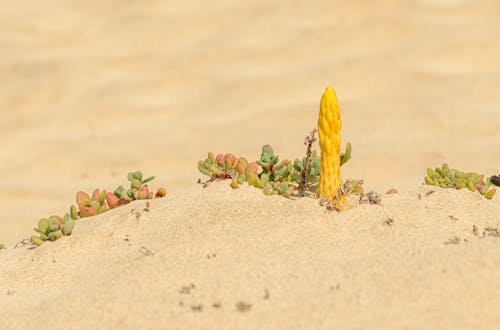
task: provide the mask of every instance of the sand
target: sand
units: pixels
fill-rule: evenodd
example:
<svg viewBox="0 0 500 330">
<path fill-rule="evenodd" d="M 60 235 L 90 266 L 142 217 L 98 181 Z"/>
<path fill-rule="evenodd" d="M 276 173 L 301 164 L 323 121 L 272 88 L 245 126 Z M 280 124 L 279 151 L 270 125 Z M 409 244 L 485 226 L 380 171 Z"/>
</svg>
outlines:
<svg viewBox="0 0 500 330">
<path fill-rule="evenodd" d="M 500 235 L 486 228 L 499 227 L 500 204 L 498 199 L 492 202 L 468 191 L 438 190 L 426 196 L 434 188 L 421 188 L 417 191 L 383 196 L 381 205 L 359 205 L 351 199 L 352 209 L 341 213 L 324 211 L 313 198 L 290 200 L 277 196 L 265 197 L 256 188 L 246 187 L 233 191 L 225 181 L 207 187 L 193 186 L 175 196 L 151 202 L 147 212 L 144 202 L 136 202 L 100 216 L 79 220 L 74 235 L 32 250 L 20 248 L 3 252 L 0 256 L 2 267 L 0 318 L 5 327 L 33 328 L 48 321 L 51 328 L 219 328 L 237 329 L 314 328 L 458 328 L 493 329 L 500 320 L 498 309 L 500 303 L 498 274 Z"/>
<path fill-rule="evenodd" d="M 52 327 L 57 328 L 322 328 L 493 328 L 500 321 L 499 238 L 492 235 L 500 226 L 500 196 L 488 201 L 468 191 L 440 190 L 425 196 L 430 187 L 421 187 L 425 169 L 446 162 L 456 169 L 500 175 L 500 43 L 500 6 L 497 1 L 296 1 L 287 3 L 262 1 L 139 2 L 110 0 L 97 2 L 69 1 L 5 1 L 0 12 L 0 139 L 1 200 L 0 239 L 8 248 L 0 252 L 0 328 Z M 303 139 L 316 124 L 320 95 L 328 84 L 337 90 L 343 117 L 342 143 L 352 142 L 353 158 L 343 169 L 343 178 L 364 178 L 366 189 L 382 192 L 384 205 L 355 205 L 344 213 L 328 213 L 313 199 L 290 200 L 263 196 L 260 191 L 246 187 L 233 191 L 225 181 L 202 189 L 195 163 L 210 151 L 235 154 L 256 160 L 263 144 L 270 143 L 282 158 L 295 158 L 304 155 Z M 72 236 L 36 249 L 13 248 L 16 243 L 31 236 L 39 218 L 66 212 L 77 190 L 110 189 L 125 183 L 126 173 L 137 169 L 157 177 L 152 186 L 166 186 L 168 198 L 151 202 L 149 213 L 139 201 L 96 218 L 79 221 Z M 383 195 L 389 188 L 398 188 L 398 195 Z"/>
</svg>

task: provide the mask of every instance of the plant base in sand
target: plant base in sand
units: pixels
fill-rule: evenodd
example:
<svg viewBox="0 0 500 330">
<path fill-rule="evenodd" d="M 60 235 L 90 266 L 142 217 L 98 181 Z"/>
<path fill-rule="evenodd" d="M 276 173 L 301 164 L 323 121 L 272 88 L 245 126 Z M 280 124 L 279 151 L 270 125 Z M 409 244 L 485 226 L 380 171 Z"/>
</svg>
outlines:
<svg viewBox="0 0 500 330">
<path fill-rule="evenodd" d="M 320 176 L 320 158 L 315 150 L 312 150 L 312 145 L 315 140 L 316 129 L 306 138 L 305 143 L 307 148 L 305 157 L 292 161 L 285 159 L 280 161 L 279 156 L 275 154 L 273 148 L 269 145 L 263 145 L 260 159 L 249 163 L 246 158 L 239 158 L 231 154 L 220 154 L 216 155 L 210 152 L 205 160 L 198 162 L 198 168 L 201 173 L 210 177 L 209 182 L 221 180 L 231 180 L 231 187 L 235 189 L 239 187 L 245 182 L 249 185 L 263 190 L 264 195 L 280 195 L 285 197 L 296 196 L 303 196 L 307 193 L 312 193 L 313 186 L 319 182 Z M 345 193 L 359 194 L 363 193 L 363 180 L 348 180 L 343 183 L 342 188 Z M 345 152 L 340 155 L 339 163 L 343 165 L 351 158 L 351 146 L 349 142 Z"/>
<path fill-rule="evenodd" d="M 91 196 L 83 191 L 79 191 L 76 195 L 76 202 L 77 206 L 71 205 L 68 212 L 62 217 L 55 215 L 48 218 L 43 218 L 39 220 L 38 227 L 34 229 L 40 236 L 31 236 L 31 240 L 35 245 L 40 245 L 47 241 L 54 241 L 64 236 L 71 234 L 75 226 L 75 221 L 80 218 L 84 218 L 97 215 L 135 200 L 158 198 L 166 196 L 166 188 L 159 188 L 155 195 L 149 189 L 147 183 L 153 180 L 155 176 L 144 178 L 141 171 L 129 172 L 127 177 L 131 187 L 127 189 L 120 185 L 113 193 L 95 189 Z"/>
<path fill-rule="evenodd" d="M 434 169 L 428 168 L 424 180 L 424 184 L 437 186 L 443 188 L 450 188 L 461 189 L 466 188 L 474 192 L 478 192 L 487 199 L 491 199 L 497 190 L 489 188 L 493 185 L 489 178 L 484 176 L 484 175 L 473 172 L 463 172 L 449 167 L 448 163 Z"/>
</svg>

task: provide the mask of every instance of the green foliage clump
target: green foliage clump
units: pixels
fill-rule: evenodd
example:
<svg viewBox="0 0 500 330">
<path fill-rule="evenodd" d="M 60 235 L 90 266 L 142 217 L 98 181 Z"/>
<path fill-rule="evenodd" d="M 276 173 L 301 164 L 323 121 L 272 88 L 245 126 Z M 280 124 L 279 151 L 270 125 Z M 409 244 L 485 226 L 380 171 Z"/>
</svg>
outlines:
<svg viewBox="0 0 500 330">
<path fill-rule="evenodd" d="M 246 181 L 249 185 L 262 189 L 265 195 L 279 195 L 287 197 L 298 191 L 300 195 L 304 195 L 304 191 L 310 189 L 310 186 L 315 184 L 319 181 L 320 173 L 320 158 L 315 150 L 311 150 L 311 146 L 315 139 L 313 130 L 310 136 L 306 138 L 307 151 L 306 156 L 301 159 L 295 159 L 293 162 L 287 159 L 281 160 L 270 145 L 264 145 L 259 159 L 250 163 L 243 157 L 238 158 L 232 154 L 218 154 L 216 157 L 212 152 L 208 153 L 208 157 L 203 161 L 199 161 L 197 166 L 200 172 L 210 177 L 210 181 L 231 179 L 231 187 L 236 189 Z M 345 192 L 358 194 L 363 193 L 362 180 L 347 180 L 345 183 Z M 345 152 L 340 155 L 340 159 L 341 165 L 345 164 L 351 157 L 351 146 L 348 142 Z"/>
<path fill-rule="evenodd" d="M 484 175 L 473 172 L 463 172 L 449 167 L 449 164 L 444 164 L 440 167 L 436 167 L 435 169 L 427 168 L 426 175 L 424 179 L 425 184 L 437 186 L 443 188 L 450 188 L 461 189 L 466 188 L 474 192 L 478 192 L 486 198 L 491 199 L 497 190 L 489 188 L 494 185 L 491 182 L 489 177 L 485 177 Z"/>
<path fill-rule="evenodd" d="M 274 154 L 273 148 L 268 145 L 262 146 L 262 152 L 260 157 L 257 161 L 249 163 L 244 157 L 239 158 L 230 153 L 225 155 L 219 154 L 216 156 L 210 152 L 206 160 L 198 162 L 198 168 L 201 173 L 210 176 L 211 180 L 231 179 L 231 187 L 236 189 L 245 182 L 252 186 L 263 189 L 264 194 L 268 195 L 277 194 L 285 196 L 289 196 L 293 192 L 295 188 L 291 183 L 300 177 L 292 162 L 285 160 L 279 161 L 279 156 Z M 310 181 L 316 180 L 314 171 L 319 165 L 319 163 L 312 166 Z M 295 160 L 299 164 L 299 160 Z"/>
<path fill-rule="evenodd" d="M 89 217 L 101 214 L 111 209 L 127 204 L 131 201 L 164 197 L 166 194 L 166 188 L 159 188 L 155 195 L 149 190 L 147 183 L 153 180 L 154 176 L 143 179 L 143 174 L 139 170 L 128 174 L 128 180 L 130 183 L 130 188 L 126 189 L 121 185 L 113 192 L 100 191 L 99 189 L 95 189 L 91 196 L 83 191 L 79 191 L 76 195 L 76 202 L 77 206 L 71 205 L 68 212 L 62 217 L 55 215 L 48 218 L 43 218 L 39 220 L 38 227 L 34 229 L 40 236 L 32 236 L 31 240 L 35 245 L 40 245 L 47 241 L 54 241 L 65 235 L 71 235 L 77 219 Z"/>
<path fill-rule="evenodd" d="M 75 220 L 70 217 L 67 212 L 64 217 L 54 215 L 48 218 L 44 218 L 40 219 L 38 225 L 34 230 L 39 233 L 39 237 L 35 236 L 31 238 L 32 242 L 37 245 L 41 245 L 45 241 L 49 240 L 54 241 L 60 238 L 64 235 L 71 235 L 72 232 L 75 225 Z"/>
</svg>

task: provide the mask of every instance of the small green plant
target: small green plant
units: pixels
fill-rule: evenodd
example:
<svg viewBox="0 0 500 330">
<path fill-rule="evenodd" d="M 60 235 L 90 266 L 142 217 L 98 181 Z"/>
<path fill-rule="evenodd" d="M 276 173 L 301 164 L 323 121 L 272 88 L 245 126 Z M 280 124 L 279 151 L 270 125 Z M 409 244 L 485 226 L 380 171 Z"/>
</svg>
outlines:
<svg viewBox="0 0 500 330">
<path fill-rule="evenodd" d="M 34 230 L 39 233 L 39 237 L 32 236 L 31 241 L 37 245 L 41 245 L 45 241 L 49 240 L 54 241 L 58 239 L 64 235 L 71 235 L 72 232 L 75 225 L 75 220 L 71 218 L 67 213 L 63 218 L 55 215 L 48 218 L 44 218 L 40 219 L 37 228 Z"/>
<path fill-rule="evenodd" d="M 216 156 L 210 151 L 206 160 L 198 162 L 198 168 L 201 173 L 209 176 L 213 179 L 233 179 L 240 184 L 246 180 L 246 170 L 248 166 L 248 161 L 244 158 L 238 158 L 232 154 L 227 154 L 225 155 L 219 154 Z"/>
<path fill-rule="evenodd" d="M 486 198 L 491 200 L 497 189 L 488 189 L 494 185 L 490 182 L 490 178 L 474 172 L 463 172 L 449 167 L 448 163 L 434 169 L 428 167 L 424 180 L 425 184 L 430 185 L 438 186 L 442 188 L 452 188 L 459 189 L 466 188 L 474 192 L 478 192 Z"/>
<path fill-rule="evenodd" d="M 293 162 L 286 159 L 280 161 L 279 156 L 275 154 L 273 148 L 269 145 L 263 145 L 260 158 L 256 161 L 250 163 L 243 157 L 238 158 L 232 154 L 223 155 L 219 153 L 216 157 L 212 152 L 208 153 L 208 157 L 203 161 L 198 161 L 198 168 L 201 173 L 209 176 L 211 181 L 230 179 L 232 188 L 238 188 L 245 181 L 249 185 L 262 189 L 265 195 L 281 195 L 289 198 L 296 190 L 302 197 L 309 188 L 319 181 L 320 171 L 320 158 L 315 150 L 312 150 L 312 144 L 315 140 L 314 134 L 317 132 L 314 129 L 307 138 L 306 136 L 305 144 L 307 147 L 306 156 L 301 159 L 295 159 Z M 349 180 L 345 182 L 348 193 L 363 193 L 362 184 L 362 180 L 356 180 L 352 181 Z M 344 164 L 351 158 L 351 146 L 348 142 L 345 153 L 340 155 L 340 163 Z"/>
<path fill-rule="evenodd" d="M 101 193 L 99 189 L 95 189 L 91 197 L 87 194 L 85 192 L 79 191 L 76 196 L 76 201 L 79 208 L 79 212 L 75 212 L 76 208 L 72 205 L 70 208 L 70 216 L 75 220 L 81 217 L 88 217 L 103 213 L 107 211 L 108 209 L 105 198 L 106 196 L 106 190 Z"/>
<path fill-rule="evenodd" d="M 166 188 L 159 188 L 156 194 L 150 193 L 147 183 L 153 180 L 154 176 L 143 179 L 143 174 L 139 170 L 128 174 L 127 178 L 130 183 L 130 188 L 126 190 L 123 186 L 119 186 L 113 193 L 99 190 L 99 189 L 94 190 L 92 196 L 80 190 L 76 195 L 76 203 L 78 207 L 71 205 L 68 212 L 62 217 L 54 215 L 48 218 L 43 218 L 39 220 L 38 227 L 34 230 L 39 233 L 39 236 L 32 236 L 31 240 L 35 245 L 40 245 L 47 241 L 54 241 L 65 235 L 71 235 L 77 219 L 94 216 L 105 212 L 109 210 L 136 200 L 159 198 L 166 196 Z"/>
<path fill-rule="evenodd" d="M 291 177 L 296 173 L 291 162 L 288 160 L 283 160 L 279 163 L 279 156 L 274 154 L 273 148 L 269 145 L 262 146 L 261 158 L 256 163 L 261 166 L 262 170 L 258 179 L 262 184 L 264 194 L 269 195 L 279 194 L 287 197 L 291 195 L 295 189 L 295 186 L 290 183 L 295 180 Z"/>
</svg>

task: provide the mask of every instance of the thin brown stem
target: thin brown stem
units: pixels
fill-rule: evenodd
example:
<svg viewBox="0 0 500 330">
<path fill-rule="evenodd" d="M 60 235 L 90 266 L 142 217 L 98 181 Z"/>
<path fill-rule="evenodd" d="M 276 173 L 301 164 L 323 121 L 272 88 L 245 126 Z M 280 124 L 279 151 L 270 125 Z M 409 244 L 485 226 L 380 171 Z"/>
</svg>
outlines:
<svg viewBox="0 0 500 330">
<path fill-rule="evenodd" d="M 309 186 L 309 182 L 307 182 L 307 175 L 309 171 L 311 160 L 312 145 L 316 139 L 315 135 L 317 131 L 315 128 L 314 130 L 310 132 L 309 136 L 305 137 L 304 144 L 307 146 L 306 157 L 304 168 L 301 173 L 301 180 L 299 184 L 299 193 L 302 197 L 303 196 L 305 195 L 305 191 L 307 190 Z"/>
</svg>

